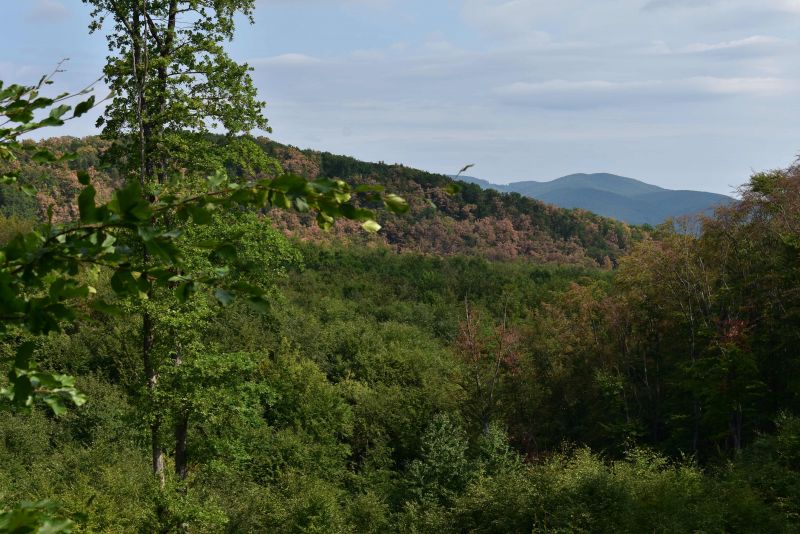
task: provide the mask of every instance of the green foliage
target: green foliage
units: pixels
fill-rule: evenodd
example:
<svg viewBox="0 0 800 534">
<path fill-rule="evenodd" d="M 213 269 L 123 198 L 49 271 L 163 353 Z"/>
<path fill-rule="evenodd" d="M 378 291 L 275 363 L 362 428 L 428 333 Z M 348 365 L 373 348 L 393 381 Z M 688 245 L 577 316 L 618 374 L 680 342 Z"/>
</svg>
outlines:
<svg viewBox="0 0 800 534">
<path fill-rule="evenodd" d="M 519 322 L 543 320 L 524 303 L 558 304 L 571 319 L 585 321 L 588 298 L 600 296 L 605 275 L 577 277 L 587 286 L 580 290 L 568 285 L 580 271 L 449 258 L 445 260 L 354 249 L 302 247 L 302 261 L 281 237 L 257 225 L 249 215 L 230 219 L 222 217 L 185 233 L 181 251 L 193 268 L 204 269 L 220 260 L 192 244 L 218 235 L 233 238 L 240 260 L 266 261 L 261 285 L 274 293 L 266 315 L 252 313 L 243 301 L 219 308 L 205 290 L 198 290 L 187 303 L 155 308 L 157 321 L 183 346 L 182 364 L 175 368 L 167 356 L 159 378 L 162 386 L 156 398 L 167 429 L 189 412 L 189 475 L 185 481 L 169 478 L 163 491 L 151 477 L 148 462 L 148 420 L 143 420 L 139 380 L 127 381 L 125 366 L 137 366 L 137 355 L 114 343 L 134 327 L 127 318 L 105 318 L 101 324 L 81 317 L 69 334 L 49 335 L 41 363 L 85 376 L 76 382 L 88 399 L 84 406 L 53 420 L 40 410 L 12 416 L 0 433 L 8 437 L 0 454 L 0 486 L 14 489 L 0 499 L 11 504 L 35 497 L 58 500 L 67 514 L 83 509 L 88 517 L 79 524 L 90 530 L 130 531 L 185 528 L 198 531 L 421 532 L 641 531 L 657 525 L 661 532 L 722 531 L 788 531 L 793 520 L 789 506 L 793 480 L 790 432 L 784 436 L 779 463 L 767 468 L 777 442 L 764 441 L 753 458 L 730 469 L 704 469 L 689 461 L 673 461 L 653 452 L 635 451 L 620 459 L 605 459 L 584 450 L 522 458 L 520 436 L 502 431 L 507 412 L 485 432 L 469 435 L 458 422 L 465 398 L 453 382 L 459 363 L 451 348 L 462 312 L 464 291 L 487 313 L 494 308 Z M 47 462 L 60 466 L 64 473 L 56 481 L 44 475 Z M 512 382 L 543 380 L 539 374 L 512 375 Z M 451 317 L 437 324 L 429 319 L 448 309 Z M 592 388 L 572 395 L 594 401 Z M 111 290 L 97 280 L 98 295 Z M 43 476 L 25 476 L 31 469 Z"/>
<path fill-rule="evenodd" d="M 11 504 L 34 499 L 48 499 L 60 503 L 60 517 L 69 517 L 81 527 L 91 531 L 127 531 L 143 528 L 153 520 L 155 485 L 149 472 L 146 456 L 137 446 L 142 443 L 136 429 L 131 427 L 133 411 L 122 391 L 102 381 L 87 378 L 78 380 L 78 386 L 87 396 L 87 403 L 78 410 L 71 410 L 58 419 L 50 418 L 45 411 L 37 409 L 14 415 L 4 414 L 0 431 L 5 438 L 0 445 L 0 487 L 0 502 Z"/>
<path fill-rule="evenodd" d="M 58 508 L 54 503 L 47 501 L 40 501 L 35 503 L 25 502 L 15 509 L 8 511 L 0 511 L 0 532 L 6 532 L 24 534 L 46 534 L 69 533 L 73 531 L 73 522 L 67 519 L 53 517 Z"/>
<path fill-rule="evenodd" d="M 45 238 L 37 231 L 24 232 L 26 226 L 11 218 L 16 227 L 8 228 L 0 254 L 0 336 L 17 333 L 14 327 L 18 325 L 34 334 L 46 333 L 54 329 L 57 317 L 67 318 L 72 315 L 62 302 L 88 295 L 90 286 L 81 286 L 72 279 L 76 269 L 68 260 L 52 257 L 38 257 L 35 253 Z M 78 95 L 62 94 L 54 98 L 40 96 L 41 89 L 52 83 L 50 77 L 43 77 L 36 86 L 5 85 L 0 81 L 0 116 L 5 119 L 0 130 L 0 160 L 5 164 L 15 162 L 17 153 L 36 150 L 34 145 L 20 143 L 19 137 L 38 128 L 63 125 L 62 117 L 72 108 L 61 102 Z M 85 400 L 74 387 L 74 380 L 69 376 L 39 371 L 32 358 L 35 348 L 33 341 L 25 341 L 16 348 L 6 384 L 0 387 L 0 399 L 10 400 L 13 405 L 30 407 L 36 398 L 46 402 L 57 415 L 65 410 L 64 400 L 69 400 L 79 406 Z M 69 154 L 58 158 L 46 150 L 37 150 L 31 159 L 48 162 L 69 159 Z M 0 183 L 6 186 L 17 185 L 19 173 L 14 171 L 2 175 Z M 92 96 L 75 108 L 74 117 L 84 113 L 95 104 Z M 49 236 L 61 245 L 66 241 L 66 234 Z M 28 195 L 36 194 L 28 185 L 21 185 L 19 190 Z M 43 119 L 37 119 L 36 114 L 50 108 L 49 114 Z M 61 277 L 52 274 L 60 270 L 68 275 Z M 33 270 L 33 265 L 41 265 L 41 271 Z"/>
<path fill-rule="evenodd" d="M 739 204 L 722 209 L 695 234 L 662 227 L 647 241 L 641 231 L 597 217 L 551 208 L 517 195 L 503 195 L 411 169 L 292 149 L 238 134 L 265 124 L 246 65 L 235 63 L 223 50 L 240 16 L 251 17 L 254 0 L 85 0 L 93 9 L 92 30 L 110 29 L 106 78 L 116 93 L 104 117 L 106 140 L 21 142 L 19 136 L 85 113 L 97 103 L 92 96 L 70 108 L 66 96 L 42 97 L 48 77 L 34 87 L 0 86 L 0 156 L 3 172 L 0 182 L 0 360 L 9 369 L 0 386 L 0 532 L 494 532 L 792 532 L 800 520 L 798 384 L 800 175 L 797 168 L 754 176 Z M 394 246 L 416 240 L 419 254 L 396 254 L 388 248 L 293 242 L 271 226 L 283 213 L 329 230 L 338 218 L 371 232 L 381 229 Z M 411 225 L 380 215 L 377 209 L 408 215 Z M 615 273 L 608 269 L 640 239 Z M 218 124 L 231 135 L 209 135 Z"/>
<path fill-rule="evenodd" d="M 240 296 L 255 309 L 264 312 L 273 282 L 293 260 L 290 252 L 277 253 L 284 242 L 263 229 L 256 217 L 229 217 L 224 225 L 218 214 L 273 207 L 316 213 L 321 227 L 329 228 L 338 217 L 358 220 L 367 230 L 379 230 L 373 213 L 352 203 L 359 194 L 340 180 L 311 181 L 293 174 L 254 177 L 250 182 L 232 182 L 221 169 L 206 179 L 187 183 L 130 181 L 113 191 L 108 201 L 100 202 L 89 172 L 79 171 L 76 178 L 82 188 L 77 200 L 79 219 L 62 224 L 54 221 L 51 207 L 47 221 L 32 228 L 10 228 L 0 251 L 0 338 L 10 369 L 0 388 L 4 408 L 31 410 L 40 400 L 57 416 L 65 414 L 68 402 L 79 407 L 87 401 L 69 374 L 41 371 L 34 357 L 41 339 L 73 329 L 94 314 L 121 315 L 126 308 L 143 310 L 144 345 L 154 345 L 145 326 L 157 321 L 169 331 L 195 333 L 213 316 L 204 298 L 191 312 L 185 307 L 191 296 L 210 292 L 224 308 Z M 156 391 L 157 367 L 165 362 L 152 359 L 147 348 L 143 362 L 149 382 L 151 427 L 155 467 L 160 422 L 166 416 L 152 407 L 168 406 L 176 428 L 176 468 L 182 478 L 186 476 L 186 437 L 191 415 L 211 424 L 220 405 L 214 395 L 221 382 L 229 382 L 234 373 L 248 370 L 203 348 L 201 335 L 173 336 L 172 359 L 181 362 L 185 345 L 188 361 L 166 377 L 172 388 Z M 35 87 L 11 86 L 0 91 L 0 113 L 8 126 L 0 130 L 0 157 L 7 163 L 15 162 L 19 153 L 35 151 L 36 145 L 19 143 L 18 137 L 39 127 L 59 125 L 71 107 L 60 102 L 72 95 L 62 95 L 54 99 L 39 97 L 39 89 L 50 81 L 46 77 Z M 51 521 L 48 508 L 43 505 L 24 505 L 3 513 L 3 520 L 16 529 L 50 525 L 53 532 L 67 529 L 71 523 Z M 75 158 L 70 152 L 58 157 L 46 149 L 37 149 L 29 159 L 41 165 Z M 387 194 L 385 205 L 396 212 L 404 211 L 403 199 Z M 72 116 L 80 116 L 95 105 L 94 96 L 76 106 Z M 164 292 L 174 292 L 178 305 L 165 308 L 159 301 Z M 18 172 L 2 175 L 2 186 L 18 185 Z M 34 120 L 35 112 L 58 104 L 43 121 Z M 216 231 L 191 233 L 194 226 L 214 225 Z M 24 183 L 19 188 L 28 195 L 36 193 Z M 382 198 L 381 194 L 373 191 L 365 192 L 373 200 Z M 95 286 L 102 277 L 109 282 L 98 290 Z M 205 514 L 189 514 L 196 520 Z M 232 160 L 246 161 L 246 155 Z M 258 276 L 245 275 L 257 270 Z"/>
<path fill-rule="evenodd" d="M 157 202 L 150 204 L 144 199 L 137 183 L 133 182 L 115 192 L 108 203 L 95 205 L 93 186 L 86 185 L 80 198 L 81 222 L 60 227 L 48 222 L 35 232 L 17 236 L 6 245 L 0 255 L 0 313 L 4 319 L 0 332 L 8 330 L 13 323 L 36 335 L 61 330 L 60 321 L 73 320 L 77 311 L 74 302 L 89 298 L 89 306 L 101 311 L 113 310 L 108 303 L 95 297 L 96 289 L 75 279 L 84 264 L 112 269 L 111 288 L 117 297 L 144 299 L 156 288 L 166 288 L 179 281 L 184 288 L 200 283 L 219 285 L 216 296 L 221 303 L 228 304 L 235 295 L 246 295 L 255 306 L 260 306 L 265 292 L 255 286 L 226 277 L 229 271 L 219 267 L 196 273 L 174 274 L 183 270 L 183 258 L 177 242 L 183 233 L 178 229 L 162 225 L 165 217 L 202 224 L 210 223 L 212 213 L 245 204 L 263 207 L 278 202 L 281 207 L 291 208 L 290 201 L 301 202 L 306 209 L 318 210 L 324 226 L 341 216 L 351 197 L 348 186 L 342 182 L 321 185 L 292 175 L 245 185 L 229 182 L 226 176 L 218 174 L 207 179 L 205 193 L 186 195 L 168 187 L 162 190 Z M 19 405 L 31 404 L 32 395 L 38 388 L 52 392 L 71 387 L 56 376 L 54 383 L 42 382 L 42 376 L 30 375 L 30 351 L 18 353 L 11 387 L 3 393 Z M 222 243 L 204 242 L 218 258 L 222 258 Z M 138 256 L 138 250 L 146 250 L 153 261 L 143 266 Z M 188 294 L 179 285 L 179 296 Z M 29 376 L 38 381 L 32 386 Z M 118 244 L 118 236 L 125 238 Z"/>
<path fill-rule="evenodd" d="M 151 178 L 186 169 L 199 147 L 176 134 L 186 131 L 202 132 L 219 127 L 231 133 L 246 132 L 255 127 L 267 128 L 261 112 L 264 103 L 257 100 L 256 91 L 249 74 L 250 66 L 232 61 L 223 44 L 233 38 L 237 16 L 241 15 L 252 20 L 254 0 L 196 1 L 171 0 L 145 3 L 138 0 L 84 0 L 92 9 L 91 32 L 99 31 L 105 26 L 110 54 L 103 72 L 114 96 L 101 121 L 105 135 L 118 144 L 111 154 L 120 156 L 119 161 L 127 161 L 130 169 L 144 168 Z"/>
<path fill-rule="evenodd" d="M 765 497 L 768 503 L 778 511 L 789 522 L 796 524 L 800 521 L 800 421 L 798 417 L 783 413 L 776 420 L 777 429 L 774 435 L 763 435 L 758 438 L 750 449 L 746 451 L 740 462 L 732 468 L 731 477 L 736 483 L 754 486 L 757 492 Z"/>
<path fill-rule="evenodd" d="M 723 484 L 709 479 L 696 467 L 688 463 L 671 465 L 663 458 L 643 450 L 632 451 L 626 460 L 607 463 L 583 449 L 572 453 L 560 454 L 540 464 L 501 472 L 494 476 L 486 476 L 476 479 L 453 509 L 453 514 L 446 519 L 451 532 L 638 532 L 644 529 L 656 532 L 680 532 L 746 530 L 765 532 L 780 530 L 780 523 L 774 523 L 763 504 L 752 498 L 744 487 L 732 491 Z"/>
<path fill-rule="evenodd" d="M 420 458 L 411 463 L 408 473 L 409 491 L 422 503 L 432 502 L 436 504 L 449 505 L 455 496 L 462 492 L 469 479 L 471 468 L 466 454 L 468 446 L 465 432 L 445 414 L 436 414 L 421 439 Z"/>
<path fill-rule="evenodd" d="M 14 185 L 0 185 L 0 217 L 3 217 L 3 222 L 7 224 L 12 224 L 16 221 L 34 219 L 37 215 L 37 211 L 38 207 L 35 196 L 29 194 Z M 10 237 L 3 236 L 2 242 L 6 242 Z"/>
</svg>

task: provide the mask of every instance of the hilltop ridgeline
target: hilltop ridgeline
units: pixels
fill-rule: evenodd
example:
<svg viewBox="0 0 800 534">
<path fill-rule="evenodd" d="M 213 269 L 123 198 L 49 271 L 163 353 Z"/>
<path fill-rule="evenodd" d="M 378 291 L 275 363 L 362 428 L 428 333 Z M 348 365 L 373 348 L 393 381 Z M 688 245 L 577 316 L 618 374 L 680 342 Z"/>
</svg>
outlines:
<svg viewBox="0 0 800 534">
<path fill-rule="evenodd" d="M 514 192 L 505 193 L 466 182 L 456 182 L 450 177 L 410 168 L 399 164 L 371 163 L 344 156 L 310 150 L 302 150 L 261 137 L 253 140 L 264 154 L 276 158 L 285 170 L 313 178 L 338 178 L 353 184 L 379 184 L 407 199 L 412 209 L 404 216 L 381 214 L 382 231 L 376 235 L 365 235 L 356 223 L 339 223 L 330 234 L 321 232 L 307 215 L 276 210 L 269 214 L 280 229 L 301 239 L 313 241 L 334 239 L 375 246 L 388 246 L 396 250 L 442 255 L 467 254 L 496 259 L 524 259 L 536 262 L 610 267 L 642 234 L 642 229 L 585 211 L 562 209 Z M 77 207 L 65 199 L 75 198 L 79 186 L 76 171 L 90 171 L 102 197 L 103 184 L 110 185 L 123 179 L 114 167 L 101 164 L 101 157 L 110 145 L 100 137 L 62 137 L 40 141 L 56 152 L 77 151 L 78 157 L 56 169 L 52 165 L 44 166 L 29 159 L 20 161 L 22 182 L 35 186 L 39 192 L 35 198 L 21 196 L 15 190 L 0 187 L 0 214 L 24 218 L 43 217 L 51 205 L 58 220 L 77 217 Z M 223 152 L 230 141 L 221 136 L 213 138 L 213 143 Z M 228 168 L 229 173 L 241 173 L 242 169 Z"/>
</svg>

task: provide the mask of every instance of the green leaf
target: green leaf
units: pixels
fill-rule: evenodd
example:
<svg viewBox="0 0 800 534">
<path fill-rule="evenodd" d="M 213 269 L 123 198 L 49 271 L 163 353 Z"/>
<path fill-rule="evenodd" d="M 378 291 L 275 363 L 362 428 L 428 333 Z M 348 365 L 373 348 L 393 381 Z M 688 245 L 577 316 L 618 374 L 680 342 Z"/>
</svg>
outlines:
<svg viewBox="0 0 800 534">
<path fill-rule="evenodd" d="M 33 111 L 28 107 L 12 107 L 13 103 L 12 106 L 7 107 L 4 113 L 9 120 L 16 123 L 29 123 L 33 120 L 34 116 Z"/>
<path fill-rule="evenodd" d="M 81 193 L 78 198 L 79 213 L 81 222 L 88 223 L 94 223 L 98 221 L 97 216 L 97 210 L 95 204 L 96 191 L 94 187 L 88 184 Z"/>
<path fill-rule="evenodd" d="M 195 286 L 193 281 L 187 281 L 178 285 L 175 291 L 175 295 L 179 302 L 184 303 L 189 299 L 191 295 L 195 290 Z"/>
<path fill-rule="evenodd" d="M 220 242 L 214 239 L 207 239 L 205 240 L 201 240 L 194 243 L 193 242 L 193 246 L 202 249 L 209 250 L 213 250 L 220 246 Z"/>
<path fill-rule="evenodd" d="M 288 196 L 282 192 L 278 191 L 273 191 L 271 195 L 271 203 L 275 206 L 282 209 L 287 209 L 287 210 L 291 208 L 291 202 Z"/>
<path fill-rule="evenodd" d="M 316 218 L 317 223 L 320 228 L 327 231 L 333 226 L 334 219 L 328 215 L 322 212 L 319 212 Z"/>
<path fill-rule="evenodd" d="M 382 228 L 380 224 L 373 220 L 369 220 L 371 221 L 367 221 L 362 224 L 362 228 L 367 231 L 372 233 L 376 233 L 377 232 Z"/>
<path fill-rule="evenodd" d="M 62 278 L 57 280 L 50 286 L 49 293 L 52 300 L 57 300 L 77 298 L 86 298 L 89 294 L 89 286 L 81 285 L 71 280 Z"/>
<path fill-rule="evenodd" d="M 42 164 L 55 162 L 58 159 L 48 150 L 39 150 L 30 157 L 34 162 Z"/>
<path fill-rule="evenodd" d="M 64 125 L 64 121 L 60 119 L 52 117 L 47 117 L 38 123 L 37 126 L 38 128 L 51 126 L 55 127 Z"/>
<path fill-rule="evenodd" d="M 120 267 L 111 278 L 110 282 L 113 291 L 120 296 L 132 296 L 138 293 L 137 283 L 130 270 L 125 267 Z"/>
<path fill-rule="evenodd" d="M 32 403 L 35 390 L 30 378 L 26 375 L 22 375 L 20 376 L 14 375 L 12 379 L 13 388 L 12 403 L 17 406 L 22 407 L 29 407 Z"/>
<path fill-rule="evenodd" d="M 70 110 L 70 106 L 65 104 L 56 107 L 51 110 L 48 117 L 55 119 L 59 119 Z"/>
<path fill-rule="evenodd" d="M 310 188 L 315 191 L 323 194 L 328 193 L 334 190 L 339 188 L 339 182 L 326 178 L 319 178 L 313 181 L 307 183 Z"/>
<path fill-rule="evenodd" d="M 213 219 L 210 211 L 203 206 L 193 205 L 195 206 L 189 206 L 187 209 L 194 223 L 200 225 L 206 225 L 211 223 Z"/>
<path fill-rule="evenodd" d="M 409 206 L 406 200 L 399 196 L 395 194 L 387 194 L 384 199 L 384 203 L 388 210 L 392 212 L 397 214 L 401 214 L 405 213 L 409 211 Z"/>
<path fill-rule="evenodd" d="M 90 98 L 76 105 L 73 115 L 73 117 L 79 117 L 89 111 L 93 107 L 95 103 L 95 97 L 93 94 Z"/>
<path fill-rule="evenodd" d="M 225 243 L 215 248 L 213 254 L 218 257 L 224 259 L 231 260 L 236 258 L 237 254 L 237 248 L 233 244 Z"/>
<path fill-rule="evenodd" d="M 348 202 L 352 198 L 350 193 L 346 191 L 333 191 L 333 197 L 337 203 L 343 203 Z"/>
<path fill-rule="evenodd" d="M 101 299 L 90 301 L 89 306 L 90 308 L 101 313 L 116 316 L 122 316 L 124 313 L 122 309 L 118 306 L 107 302 Z"/>
<path fill-rule="evenodd" d="M 152 239 L 144 240 L 147 249 L 154 257 L 159 259 L 163 262 L 169 264 L 176 264 L 178 261 L 180 256 L 180 252 L 176 246 L 169 240 L 160 237 Z"/>
<path fill-rule="evenodd" d="M 358 193 L 379 192 L 383 192 L 385 189 L 385 187 L 380 185 L 363 184 L 355 187 L 354 191 Z"/>
<path fill-rule="evenodd" d="M 284 174 L 273 180 L 270 187 L 275 190 L 285 192 L 295 192 L 304 190 L 306 185 L 308 182 L 305 178 L 291 174 Z"/>
<path fill-rule="evenodd" d="M 141 189 L 137 182 L 132 181 L 122 189 L 117 190 L 110 205 L 111 209 L 124 218 L 131 219 L 142 222 L 149 220 L 152 214 L 152 210 L 148 202 L 142 198 Z"/>
<path fill-rule="evenodd" d="M 302 213 L 306 213 L 311 210 L 305 198 L 301 197 L 298 197 L 294 199 L 295 209 L 296 207 L 297 211 Z"/>
<path fill-rule="evenodd" d="M 77 174 L 77 178 L 80 184 L 86 186 L 90 184 L 90 176 L 88 172 L 84 171 L 78 171 Z"/>
<path fill-rule="evenodd" d="M 227 306 L 231 304 L 235 299 L 235 294 L 231 292 L 220 288 L 215 291 L 214 296 L 223 306 Z"/>
<path fill-rule="evenodd" d="M 214 190 L 219 188 L 229 179 L 226 173 L 222 171 L 218 171 L 213 175 L 209 176 L 207 179 L 207 183 L 210 189 Z"/>
<path fill-rule="evenodd" d="M 35 503 L 23 502 L 15 508 L 5 511 L 0 511 L 0 532 L 48 534 L 70 534 L 73 530 L 74 525 L 73 521 L 63 518 L 57 517 L 58 509 L 57 505 L 51 501 L 42 501 Z"/>
<path fill-rule="evenodd" d="M 47 396 L 43 398 L 44 402 L 48 405 L 56 416 L 60 416 L 66 413 L 67 409 L 63 401 L 60 397 L 56 396 Z"/>
<path fill-rule="evenodd" d="M 260 296 L 254 296 L 247 299 L 247 304 L 254 310 L 260 313 L 267 313 L 269 310 L 269 303 L 264 297 Z"/>
<path fill-rule="evenodd" d="M 362 208 L 357 208 L 350 204 L 344 204 L 340 207 L 342 215 L 348 219 L 363 222 L 375 219 L 375 214 L 370 210 Z"/>
<path fill-rule="evenodd" d="M 457 194 L 462 190 L 462 186 L 454 182 L 452 182 L 443 188 L 445 192 L 449 195 L 453 195 Z"/>
<path fill-rule="evenodd" d="M 30 360 L 33 355 L 36 346 L 35 343 L 28 341 L 29 342 L 24 342 L 17 348 L 14 365 L 15 369 L 25 370 L 29 369 L 29 364 Z"/>
<path fill-rule="evenodd" d="M 250 284 L 246 282 L 239 281 L 232 286 L 239 294 L 247 294 L 253 296 L 262 296 L 265 294 L 265 290 L 260 287 Z"/>
</svg>

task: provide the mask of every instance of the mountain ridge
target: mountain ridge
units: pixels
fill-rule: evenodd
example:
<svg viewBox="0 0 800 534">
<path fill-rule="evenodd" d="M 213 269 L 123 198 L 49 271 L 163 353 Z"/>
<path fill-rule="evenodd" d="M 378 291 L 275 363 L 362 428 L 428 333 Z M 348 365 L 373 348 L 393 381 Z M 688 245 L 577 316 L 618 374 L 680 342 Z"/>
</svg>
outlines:
<svg viewBox="0 0 800 534">
<path fill-rule="evenodd" d="M 458 176 L 457 179 L 486 188 L 508 193 L 517 193 L 568 209 L 583 209 L 630 224 L 640 225 L 644 224 L 657 225 L 669 219 L 700 214 L 709 214 L 715 207 L 736 201 L 731 197 L 715 193 L 690 190 L 671 190 L 631 178 L 609 173 L 578 173 L 564 176 L 551 181 L 520 181 L 507 184 L 497 184 L 471 176 Z"/>
</svg>

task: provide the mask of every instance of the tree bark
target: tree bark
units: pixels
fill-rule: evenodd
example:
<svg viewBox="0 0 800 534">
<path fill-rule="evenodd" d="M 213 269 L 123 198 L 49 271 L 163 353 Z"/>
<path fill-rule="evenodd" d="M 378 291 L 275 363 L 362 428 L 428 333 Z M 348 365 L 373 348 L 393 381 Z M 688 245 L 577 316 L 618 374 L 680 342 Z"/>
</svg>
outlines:
<svg viewBox="0 0 800 534">
<path fill-rule="evenodd" d="M 158 373 L 154 364 L 152 352 L 154 337 L 154 330 L 151 316 L 148 311 L 143 311 L 142 336 L 142 357 L 148 391 L 151 401 L 154 399 L 158 381 Z M 151 434 L 152 466 L 153 473 L 158 479 L 162 488 L 165 484 L 165 462 L 163 449 L 160 438 L 161 416 L 156 410 L 150 426 Z"/>
<path fill-rule="evenodd" d="M 150 161 L 149 140 L 151 136 L 146 118 L 146 102 L 147 48 L 142 20 L 147 17 L 147 5 L 145 0 L 140 5 L 136 5 L 132 11 L 130 28 L 133 58 L 133 67 L 137 92 L 137 116 L 140 158 L 139 177 L 140 184 L 144 190 L 151 173 L 152 161 Z M 155 336 L 154 325 L 150 312 L 145 309 L 142 313 L 142 359 L 150 402 L 154 402 L 158 381 L 158 370 L 152 354 Z M 162 488 L 165 486 L 165 458 L 160 436 L 162 417 L 155 409 L 150 426 L 151 436 L 151 454 L 152 470 Z M 149 253 L 145 249 L 142 253 L 143 266 L 146 267 L 150 260 Z"/>
<path fill-rule="evenodd" d="M 175 428 L 175 439 L 176 443 L 175 454 L 175 472 L 180 480 L 186 480 L 188 473 L 187 456 L 186 452 L 188 431 L 189 417 L 188 411 L 184 411 L 179 416 Z"/>
</svg>

